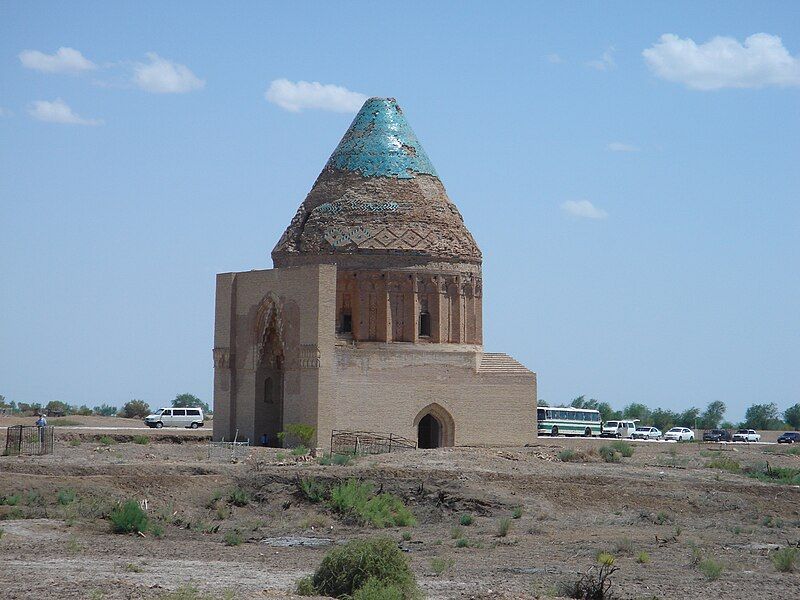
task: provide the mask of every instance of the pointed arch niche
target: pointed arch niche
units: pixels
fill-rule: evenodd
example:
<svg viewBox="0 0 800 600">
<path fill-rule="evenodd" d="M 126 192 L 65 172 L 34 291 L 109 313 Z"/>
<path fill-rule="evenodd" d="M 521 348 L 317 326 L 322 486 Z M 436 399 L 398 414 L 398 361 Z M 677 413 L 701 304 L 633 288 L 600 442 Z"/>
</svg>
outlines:
<svg viewBox="0 0 800 600">
<path fill-rule="evenodd" d="M 453 418 L 447 410 L 437 403 L 431 403 L 420 411 L 414 419 L 413 424 L 417 432 L 418 447 L 422 449 L 428 448 L 449 447 L 454 445 L 455 424 Z"/>
</svg>

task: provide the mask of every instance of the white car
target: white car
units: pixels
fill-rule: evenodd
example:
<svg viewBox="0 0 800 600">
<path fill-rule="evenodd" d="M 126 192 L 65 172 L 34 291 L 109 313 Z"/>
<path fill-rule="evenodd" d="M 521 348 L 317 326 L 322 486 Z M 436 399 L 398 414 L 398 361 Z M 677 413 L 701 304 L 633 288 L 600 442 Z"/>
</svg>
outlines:
<svg viewBox="0 0 800 600">
<path fill-rule="evenodd" d="M 673 427 L 665 433 L 664 438 L 665 440 L 686 441 L 693 441 L 695 438 L 694 433 L 691 429 L 683 427 Z"/>
<path fill-rule="evenodd" d="M 153 414 L 146 416 L 144 422 L 147 426 L 152 428 L 173 427 L 183 427 L 195 429 L 204 425 L 204 416 L 201 408 L 161 408 Z"/>
<path fill-rule="evenodd" d="M 601 437 L 629 438 L 636 428 L 636 424 L 639 420 L 631 420 L 627 421 L 623 420 L 618 421 L 609 421 L 604 424 L 601 431 Z"/>
<path fill-rule="evenodd" d="M 631 437 L 635 439 L 652 440 L 650 439 L 659 440 L 662 436 L 662 432 L 658 428 L 654 427 L 646 427 L 637 427 L 635 431 L 632 433 Z"/>
<path fill-rule="evenodd" d="M 740 429 L 732 436 L 732 441 L 737 442 L 756 442 L 760 441 L 761 437 L 755 430 L 749 429 Z"/>
</svg>

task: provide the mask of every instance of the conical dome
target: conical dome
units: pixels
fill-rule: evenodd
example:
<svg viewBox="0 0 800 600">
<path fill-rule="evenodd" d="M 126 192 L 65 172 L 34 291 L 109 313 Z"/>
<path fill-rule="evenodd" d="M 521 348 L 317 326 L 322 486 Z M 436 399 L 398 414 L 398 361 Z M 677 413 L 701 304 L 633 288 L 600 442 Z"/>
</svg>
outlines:
<svg viewBox="0 0 800 600">
<path fill-rule="evenodd" d="M 456 206 L 451 202 L 428 157 L 405 118 L 400 107 L 394 98 L 370 98 L 363 105 L 272 253 L 276 268 L 302 262 L 301 257 L 338 261 L 337 257 L 360 255 L 402 255 L 410 258 L 454 262 L 480 263 L 481 255 Z"/>
</svg>

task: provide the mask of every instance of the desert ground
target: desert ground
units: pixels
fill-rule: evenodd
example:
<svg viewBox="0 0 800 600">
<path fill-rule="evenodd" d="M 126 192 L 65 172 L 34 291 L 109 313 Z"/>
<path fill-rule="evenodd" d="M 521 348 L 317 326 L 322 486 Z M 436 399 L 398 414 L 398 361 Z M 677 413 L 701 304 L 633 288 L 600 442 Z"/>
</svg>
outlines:
<svg viewBox="0 0 800 600">
<path fill-rule="evenodd" d="M 406 551 L 421 588 L 427 598 L 563 598 L 564 586 L 597 565 L 599 552 L 614 556 L 611 592 L 618 598 L 800 598 L 800 559 L 793 572 L 779 572 L 771 558 L 777 548 L 800 544 L 800 486 L 766 482 L 708 464 L 800 468 L 800 454 L 775 445 L 715 445 L 696 443 L 633 443 L 634 455 L 605 463 L 598 451 L 608 440 L 543 438 L 526 448 L 456 448 L 357 457 L 346 465 L 325 465 L 275 449 L 253 448 L 249 458 L 235 463 L 208 456 L 209 431 L 172 430 L 131 432 L 75 429 L 66 425 L 57 430 L 55 454 L 41 457 L 0 457 L 0 598 L 27 599 L 38 597 L 109 599 L 150 598 L 291 598 L 297 579 L 313 572 L 331 546 L 356 538 L 388 535 Z M 298 480 L 306 478 L 328 485 L 357 478 L 401 497 L 417 519 L 415 526 L 378 529 L 338 517 L 324 502 L 312 504 L 298 492 Z M 142 502 L 160 535 L 114 534 L 106 515 L 117 502 L 132 499 Z M 460 525 L 463 514 L 474 517 L 470 525 Z M 710 561 L 722 571 L 703 567 Z"/>
</svg>

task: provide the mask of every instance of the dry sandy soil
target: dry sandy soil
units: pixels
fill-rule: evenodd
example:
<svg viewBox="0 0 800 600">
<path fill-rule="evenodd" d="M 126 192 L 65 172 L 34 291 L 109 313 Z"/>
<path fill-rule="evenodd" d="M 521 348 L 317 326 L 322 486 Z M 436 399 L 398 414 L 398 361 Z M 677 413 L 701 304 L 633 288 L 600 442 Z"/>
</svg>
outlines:
<svg viewBox="0 0 800 600">
<path fill-rule="evenodd" d="M 616 556 L 612 590 L 617 598 L 800 598 L 800 559 L 794 573 L 778 573 L 768 554 L 776 547 L 800 543 L 800 487 L 769 483 L 706 466 L 717 456 L 729 457 L 744 465 L 767 461 L 773 466 L 800 467 L 800 456 L 776 446 L 679 444 L 635 443 L 635 454 L 619 463 L 604 463 L 595 452 L 606 441 L 577 439 L 541 439 L 534 447 L 497 449 L 445 449 L 359 458 L 348 466 L 327 466 L 286 458 L 271 449 L 254 449 L 249 460 L 233 465 L 208 459 L 207 443 L 187 431 L 153 432 L 150 443 L 139 445 L 120 433 L 119 443 L 103 446 L 96 432 L 59 431 L 56 455 L 41 457 L 0 457 L 0 497 L 20 495 L 16 506 L 0 505 L 0 598 L 160 598 L 189 583 L 211 598 L 291 597 L 296 579 L 313 571 L 330 547 L 280 546 L 285 539 L 300 536 L 334 544 L 357 538 L 388 534 L 407 552 L 422 589 L 428 598 L 558 598 L 561 583 L 574 581 L 595 564 L 599 550 Z M 307 503 L 295 490 L 297 477 L 314 477 L 331 483 L 357 477 L 402 497 L 417 517 L 417 526 L 380 530 L 343 523 L 323 505 Z M 146 500 L 150 516 L 164 527 L 162 537 L 113 534 L 104 515 L 113 502 L 129 499 Z M 725 567 L 719 579 L 711 582 L 696 564 L 700 556 L 720 562 Z M 224 499 L 235 487 L 246 491 L 252 501 L 236 507 Z M 562 462 L 557 455 L 567 447 L 586 453 L 585 462 Z M 523 508 L 506 537 L 498 536 L 500 520 L 511 517 L 515 507 Z M 238 528 L 245 543 L 226 546 L 225 533 Z M 439 557 L 453 564 L 438 576 L 430 562 Z M 69 488 L 77 493 L 74 501 L 60 505 L 58 492 Z M 474 524 L 452 531 L 464 513 L 475 515 Z M 454 536 L 469 539 L 469 547 L 457 548 Z M 640 552 L 649 554 L 649 562 L 636 562 Z"/>
</svg>

